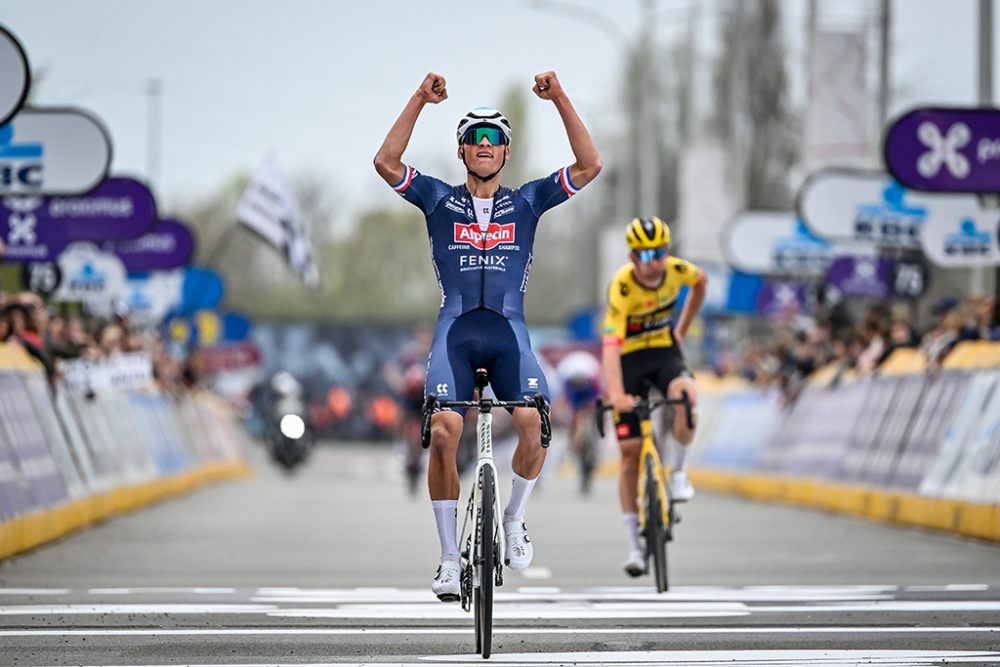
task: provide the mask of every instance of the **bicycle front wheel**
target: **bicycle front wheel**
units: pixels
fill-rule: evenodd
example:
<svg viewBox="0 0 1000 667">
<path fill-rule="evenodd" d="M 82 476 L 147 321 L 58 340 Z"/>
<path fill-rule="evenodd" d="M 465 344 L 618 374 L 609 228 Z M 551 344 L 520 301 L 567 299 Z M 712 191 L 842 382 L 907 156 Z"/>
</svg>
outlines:
<svg viewBox="0 0 1000 667">
<path fill-rule="evenodd" d="M 478 572 L 478 586 L 474 592 L 474 600 L 476 635 L 476 650 L 485 659 L 491 655 L 493 590 L 496 565 L 496 552 L 494 538 L 494 530 L 496 519 L 494 514 L 495 494 L 495 481 L 492 467 L 486 466 L 482 468 L 478 482 L 481 486 L 482 505 L 479 514 L 480 518 L 476 531 L 477 550 L 476 557 Z"/>
<path fill-rule="evenodd" d="M 666 538 L 666 530 L 664 525 L 661 501 L 657 479 L 658 470 L 654 463 L 652 455 L 645 458 L 646 486 L 645 492 L 646 508 L 646 519 L 645 534 L 648 554 L 652 557 L 657 591 L 662 593 L 668 590 Z"/>
</svg>

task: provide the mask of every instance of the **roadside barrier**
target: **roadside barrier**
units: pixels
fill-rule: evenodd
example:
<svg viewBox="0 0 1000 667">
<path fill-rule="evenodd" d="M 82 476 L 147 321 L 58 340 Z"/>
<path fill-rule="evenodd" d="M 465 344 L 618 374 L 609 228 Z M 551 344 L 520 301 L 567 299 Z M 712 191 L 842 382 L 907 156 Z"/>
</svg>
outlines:
<svg viewBox="0 0 1000 667">
<path fill-rule="evenodd" d="M 828 369 L 812 376 L 793 404 L 782 406 L 775 392 L 748 388 L 702 391 L 699 402 L 700 420 L 698 436 L 693 444 L 691 476 L 696 485 L 758 498 L 795 503 L 877 519 L 944 530 L 1000 542 L 1000 344 L 977 342 L 958 344 L 938 372 L 928 372 L 917 349 L 896 350 L 877 375 L 865 377 L 842 376 Z"/>
<path fill-rule="evenodd" d="M 189 392 L 176 398 L 163 395 L 153 386 L 150 359 L 142 354 L 125 355 L 103 362 L 71 362 L 53 395 L 40 367 L 19 346 L 0 344 L 0 559 L 25 551 L 89 524 L 195 488 L 207 482 L 250 474 L 249 466 L 243 461 L 244 432 L 222 400 L 206 392 Z"/>
</svg>

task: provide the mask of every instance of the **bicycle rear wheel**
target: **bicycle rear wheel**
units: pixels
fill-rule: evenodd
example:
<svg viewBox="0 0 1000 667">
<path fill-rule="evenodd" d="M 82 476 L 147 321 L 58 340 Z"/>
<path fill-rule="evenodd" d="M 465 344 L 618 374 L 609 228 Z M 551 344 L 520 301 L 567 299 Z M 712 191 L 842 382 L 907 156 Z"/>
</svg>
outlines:
<svg viewBox="0 0 1000 667">
<path fill-rule="evenodd" d="M 476 559 L 478 565 L 479 585 L 474 591 L 474 602 L 476 633 L 476 650 L 484 659 L 489 658 L 491 653 L 493 592 L 496 564 L 496 554 L 494 536 L 495 517 L 494 513 L 495 481 L 492 467 L 486 466 L 481 469 L 480 477 L 482 505 L 480 509 L 480 518 L 476 531 L 477 550 Z"/>
<path fill-rule="evenodd" d="M 662 508 L 657 479 L 657 468 L 654 463 L 652 455 L 645 458 L 646 484 L 645 494 L 646 500 L 646 519 L 645 534 L 648 554 L 652 556 L 657 592 L 664 592 L 668 589 L 666 537 L 666 530 L 663 524 Z"/>
</svg>

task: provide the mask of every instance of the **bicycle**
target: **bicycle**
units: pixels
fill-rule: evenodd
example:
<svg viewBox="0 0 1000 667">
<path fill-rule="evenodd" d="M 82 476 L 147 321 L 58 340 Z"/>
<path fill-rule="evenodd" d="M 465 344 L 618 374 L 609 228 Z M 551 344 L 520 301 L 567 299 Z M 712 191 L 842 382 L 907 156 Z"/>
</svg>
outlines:
<svg viewBox="0 0 1000 667">
<path fill-rule="evenodd" d="M 476 650 L 485 660 L 491 654 L 492 632 L 493 588 L 503 585 L 502 565 L 508 562 L 497 558 L 497 552 L 505 547 L 505 539 L 502 522 L 496 519 L 501 516 L 500 499 L 496 484 L 497 472 L 493 457 L 492 436 L 492 409 L 524 407 L 537 409 L 541 419 L 541 444 L 547 448 L 552 437 L 547 404 L 543 395 L 537 393 L 531 400 L 511 401 L 499 401 L 483 397 L 488 382 L 487 371 L 478 368 L 475 375 L 476 401 L 438 401 L 434 393 L 426 397 L 423 409 L 421 444 L 426 449 L 430 444 L 431 417 L 436 408 L 474 408 L 478 409 L 477 426 L 478 459 L 475 471 L 476 482 L 470 492 L 459 544 L 464 546 L 460 561 L 460 601 L 464 611 L 474 610 Z"/>
<path fill-rule="evenodd" d="M 694 429 L 691 401 L 685 391 L 680 399 L 658 399 L 652 402 L 647 399 L 640 399 L 635 402 L 634 409 L 640 421 L 642 439 L 637 490 L 640 529 L 645 539 L 646 572 L 652 557 L 657 591 L 661 593 L 668 590 L 667 555 L 667 542 L 673 541 L 673 528 L 681 519 L 675 508 L 675 502 L 669 490 L 661 460 L 655 443 L 651 418 L 652 410 L 665 405 L 684 405 L 688 427 Z M 612 406 L 606 405 L 599 398 L 595 415 L 599 434 L 604 435 L 604 413 L 613 410 Z"/>
</svg>

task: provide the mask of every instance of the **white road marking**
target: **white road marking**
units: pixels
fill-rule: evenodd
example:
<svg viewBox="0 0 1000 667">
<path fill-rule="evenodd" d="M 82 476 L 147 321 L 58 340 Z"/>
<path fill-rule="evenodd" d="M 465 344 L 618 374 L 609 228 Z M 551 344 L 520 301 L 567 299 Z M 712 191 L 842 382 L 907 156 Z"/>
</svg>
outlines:
<svg viewBox="0 0 1000 667">
<path fill-rule="evenodd" d="M 990 586 L 983 584 L 949 584 L 941 586 L 909 586 L 905 587 L 905 591 L 916 592 L 963 592 L 988 590 Z"/>
<path fill-rule="evenodd" d="M 70 593 L 70 589 L 58 588 L 49 588 L 45 589 L 33 588 L 0 588 L 0 596 L 10 595 L 15 596 L 53 595 L 65 595 Z"/>
<path fill-rule="evenodd" d="M 88 593 L 94 595 L 132 595 L 185 594 L 203 594 L 207 595 L 222 594 L 234 594 L 236 589 L 230 588 L 189 588 L 167 587 L 153 587 L 151 588 L 94 588 L 88 589 Z"/>
<path fill-rule="evenodd" d="M 1000 626 L 957 626 L 937 627 L 915 626 L 772 627 L 685 627 L 546 628 L 534 627 L 494 627 L 493 635 L 549 635 L 578 634 L 601 635 L 641 635 L 648 634 L 671 635 L 702 635 L 755 634 L 759 635 L 860 634 L 901 634 L 1000 633 Z M 415 628 L 401 626 L 390 628 L 317 628 L 305 627 L 201 628 L 161 628 L 137 629 L 131 628 L 52 630 L 0 630 L 0 637 L 122 636 L 195 636 L 304 635 L 396 635 L 400 634 L 443 635 L 468 635 L 470 626 L 453 627 Z"/>
<path fill-rule="evenodd" d="M 522 577 L 531 580 L 545 580 L 553 578 L 552 571 L 546 567 L 539 566 L 537 567 L 529 567 L 517 573 Z"/>
<path fill-rule="evenodd" d="M 0 606 L 0 616 L 29 615 L 53 615 L 57 614 L 92 615 L 155 614 L 262 614 L 278 608 L 273 605 L 201 604 L 65 604 L 63 605 L 34 605 Z"/>
</svg>

